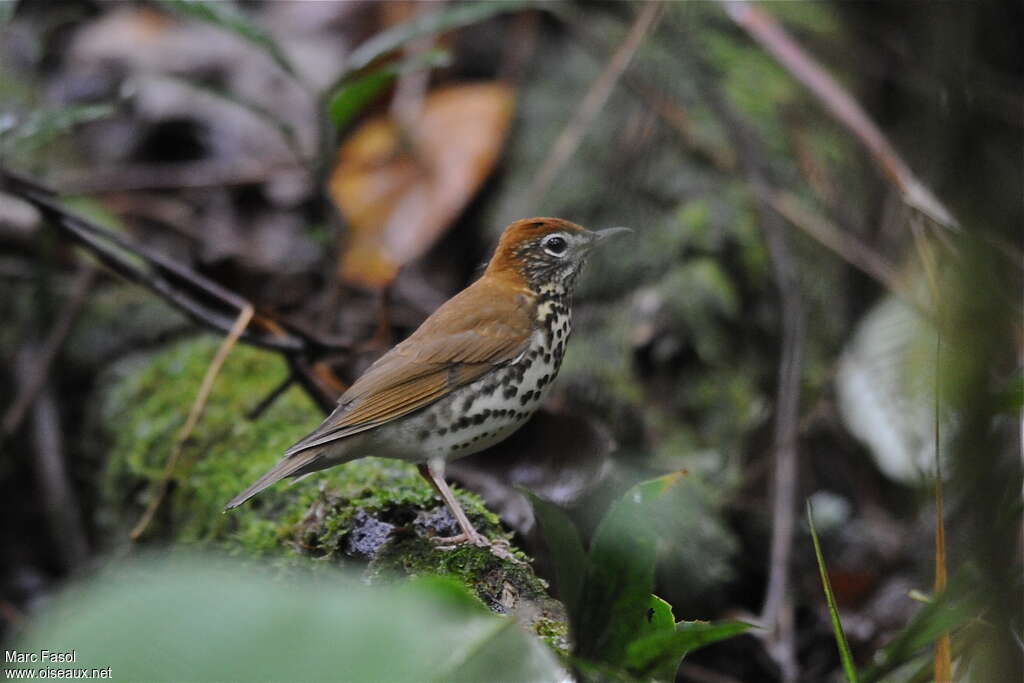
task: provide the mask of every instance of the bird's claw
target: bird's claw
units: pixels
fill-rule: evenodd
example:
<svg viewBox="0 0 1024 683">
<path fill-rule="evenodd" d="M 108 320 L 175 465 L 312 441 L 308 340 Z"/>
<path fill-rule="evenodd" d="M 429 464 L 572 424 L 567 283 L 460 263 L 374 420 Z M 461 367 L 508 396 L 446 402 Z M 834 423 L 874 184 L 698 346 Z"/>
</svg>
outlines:
<svg viewBox="0 0 1024 683">
<path fill-rule="evenodd" d="M 479 547 L 491 547 L 491 541 L 486 537 L 478 533 L 471 535 L 464 533 L 453 536 L 441 537 L 440 536 L 430 537 L 431 541 L 439 546 L 439 549 L 453 549 L 460 545 L 470 544 Z"/>
<path fill-rule="evenodd" d="M 463 533 L 455 536 L 443 537 L 430 537 L 431 541 L 436 544 L 439 550 L 453 550 L 462 545 L 472 545 L 482 548 L 487 548 L 495 557 L 518 564 L 523 564 L 522 560 L 516 557 L 511 551 L 509 541 L 500 538 L 492 540 L 480 534 L 475 534 L 472 538 Z"/>
</svg>

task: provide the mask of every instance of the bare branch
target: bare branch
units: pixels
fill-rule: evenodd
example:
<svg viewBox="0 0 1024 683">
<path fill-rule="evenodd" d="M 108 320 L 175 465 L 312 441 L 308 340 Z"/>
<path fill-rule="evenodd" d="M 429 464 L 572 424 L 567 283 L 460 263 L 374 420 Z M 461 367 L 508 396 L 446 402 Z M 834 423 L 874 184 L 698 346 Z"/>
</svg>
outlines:
<svg viewBox="0 0 1024 683">
<path fill-rule="evenodd" d="M 185 443 L 198 423 L 212 390 L 214 382 L 229 354 L 254 316 L 253 306 L 246 304 L 230 331 L 221 344 L 207 370 L 186 421 L 176 439 L 169 456 L 162 477 L 155 487 L 149 505 L 130 535 L 131 541 L 137 541 L 145 532 L 166 495 L 168 486 L 181 455 Z"/>
<path fill-rule="evenodd" d="M 937 223 L 951 229 L 959 228 L 955 218 L 947 208 L 913 172 L 884 134 L 854 98 L 788 34 L 781 24 L 761 8 L 743 0 L 719 0 L 729 17 L 743 29 L 822 102 L 827 110 L 865 145 L 885 175 L 900 191 L 906 204 L 927 215 Z"/>
<path fill-rule="evenodd" d="M 643 5 L 625 38 L 591 86 L 568 123 L 560 134 L 525 195 L 522 203 L 527 211 L 540 200 L 566 162 L 574 155 L 587 131 L 603 107 L 646 36 L 660 18 L 663 6 L 660 2 L 648 2 Z"/>
<path fill-rule="evenodd" d="M 17 430 L 28 411 L 45 385 L 50 373 L 50 369 L 57 355 L 73 328 L 84 306 L 96 276 L 96 270 L 91 264 L 82 267 L 71 287 L 71 295 L 62 307 L 52 328 L 43 342 L 40 350 L 25 361 L 24 381 L 19 383 L 19 390 L 15 399 L 6 412 L 0 425 L 0 431 L 5 437 L 11 435 Z"/>
</svg>

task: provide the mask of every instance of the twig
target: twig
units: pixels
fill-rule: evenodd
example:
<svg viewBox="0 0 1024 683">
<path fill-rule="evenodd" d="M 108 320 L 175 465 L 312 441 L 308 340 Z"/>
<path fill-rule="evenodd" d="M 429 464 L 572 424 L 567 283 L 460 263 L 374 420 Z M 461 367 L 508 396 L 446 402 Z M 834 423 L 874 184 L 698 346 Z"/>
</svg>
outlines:
<svg viewBox="0 0 1024 683">
<path fill-rule="evenodd" d="M 790 223 L 804 232 L 834 253 L 881 284 L 893 293 L 912 304 L 916 299 L 902 281 L 895 267 L 884 258 L 849 232 L 835 225 L 826 217 L 816 212 L 793 193 L 767 187 L 763 197 L 775 211 L 786 218 Z"/>
<path fill-rule="evenodd" d="M 784 681 L 790 682 L 798 679 L 799 671 L 796 655 L 794 613 L 789 593 L 789 576 L 796 517 L 800 389 L 805 339 L 805 320 L 797 264 L 791 252 L 783 219 L 767 199 L 771 185 L 771 171 L 761 142 L 746 123 L 739 116 L 707 75 L 712 70 L 699 55 L 694 52 L 693 59 L 699 66 L 698 81 L 710 106 L 729 131 L 736 144 L 739 158 L 760 209 L 760 221 L 771 258 L 774 277 L 782 308 L 782 344 L 778 372 L 773 440 L 774 462 L 772 528 L 768 583 L 761 618 L 766 627 L 769 650 L 780 666 Z"/>
<path fill-rule="evenodd" d="M 795 502 L 797 495 L 797 442 L 799 423 L 800 381 L 802 371 L 805 322 L 798 278 L 783 227 L 778 220 L 764 213 L 762 219 L 782 304 L 783 326 L 782 355 L 780 359 L 774 430 L 775 468 L 773 490 L 773 523 L 771 543 L 769 578 L 762 618 L 769 627 L 777 630 L 784 676 L 788 680 L 797 680 L 792 605 L 788 596 L 790 563 L 795 525 Z"/>
<path fill-rule="evenodd" d="M 695 133 L 686 106 L 665 94 L 665 90 L 649 79 L 636 65 L 631 63 L 622 74 L 622 83 L 645 101 L 647 105 L 662 121 L 679 135 L 688 148 L 711 163 L 717 169 L 723 171 L 734 171 L 736 166 L 735 152 L 731 147 L 701 140 Z M 582 12 L 561 11 L 552 15 L 562 20 L 582 47 L 586 49 L 593 55 L 610 53 L 610 46 L 589 27 Z"/>
<path fill-rule="evenodd" d="M 933 395 L 933 428 L 935 467 L 934 495 L 935 499 L 935 565 L 934 591 L 936 595 L 943 594 L 947 585 L 946 552 L 941 452 L 940 387 L 942 338 L 941 302 L 936 260 L 932 248 L 919 225 L 912 221 L 911 225 L 915 246 L 927 280 L 932 303 L 936 310 L 938 318 L 935 328 L 936 339 L 935 344 Z M 952 681 L 952 652 L 950 632 L 945 632 L 937 638 L 934 646 L 933 663 L 934 680 L 939 681 Z"/>
<path fill-rule="evenodd" d="M 31 370 L 26 369 L 26 378 L 24 382 L 19 382 L 19 391 L 16 397 L 4 415 L 0 428 L 4 437 L 10 436 L 17 430 L 31 406 L 46 383 L 52 365 L 57 355 L 73 328 L 84 306 L 97 274 L 96 269 L 91 265 L 85 265 L 80 270 L 71 287 L 71 295 L 65 302 L 58 315 L 55 323 L 46 337 L 39 352 L 34 354 L 25 362 L 30 364 Z"/>
<path fill-rule="evenodd" d="M 209 398 L 215 380 L 229 353 L 239 339 L 253 317 L 254 311 L 250 304 L 246 304 L 229 333 L 218 349 L 206 373 L 186 421 L 176 438 L 161 478 L 156 486 L 149 504 L 144 513 L 130 535 L 132 541 L 137 541 L 145 532 L 166 495 L 169 483 L 186 442 L 199 420 Z"/>
<path fill-rule="evenodd" d="M 795 41 L 771 15 L 746 0 L 719 0 L 729 17 L 763 47 L 822 102 L 827 110 L 865 145 L 885 175 L 900 191 L 906 203 L 925 214 L 939 224 L 952 229 L 958 228 L 958 223 L 950 211 L 912 171 L 880 129 L 851 95 Z"/>
<path fill-rule="evenodd" d="M 70 483 L 64 458 L 64 449 L 57 405 L 52 389 L 47 385 L 43 374 L 44 383 L 33 390 L 32 413 L 32 439 L 34 447 L 34 467 L 56 554 L 68 570 L 81 565 L 88 555 L 88 546 L 77 499 Z M 35 370 L 40 365 L 30 343 L 24 347 L 19 355 L 16 370 L 16 380 L 23 395 L 28 395 L 28 391 L 40 376 Z"/>
<path fill-rule="evenodd" d="M 117 274 L 150 290 L 200 324 L 226 335 L 240 311 L 251 304 L 244 298 L 182 264 L 175 261 L 124 236 L 106 229 L 68 210 L 55 199 L 53 191 L 28 178 L 0 167 L 0 186 L 4 191 L 30 202 L 55 224 Z M 267 334 L 253 326 L 245 331 L 241 341 L 287 354 L 299 354 L 316 357 L 327 353 L 346 352 L 352 347 L 349 343 L 321 337 L 281 324 Z M 125 256 L 125 251 L 137 258 Z"/>
<path fill-rule="evenodd" d="M 647 34 L 656 23 L 664 7 L 661 3 L 652 1 L 644 4 L 626 36 L 586 94 L 571 119 L 560 134 L 525 195 L 522 203 L 527 212 L 540 200 L 566 162 L 572 157 L 592 123 L 609 98 L 616 84 Z"/>
<path fill-rule="evenodd" d="M 98 194 L 128 191 L 220 187 L 264 182 L 284 171 L 303 171 L 304 167 L 291 160 L 265 160 L 243 159 L 231 161 L 212 161 L 122 165 L 107 169 L 87 169 L 60 174 L 54 182 L 67 194 Z"/>
<path fill-rule="evenodd" d="M 246 414 L 246 419 L 250 421 L 255 421 L 288 389 L 295 383 L 295 375 L 291 372 L 266 396 L 262 399 L 251 409 Z"/>
<path fill-rule="evenodd" d="M 324 413 L 328 414 L 334 409 L 337 399 L 337 395 L 325 389 L 305 359 L 294 356 L 288 356 L 289 366 L 296 380 Z"/>
</svg>

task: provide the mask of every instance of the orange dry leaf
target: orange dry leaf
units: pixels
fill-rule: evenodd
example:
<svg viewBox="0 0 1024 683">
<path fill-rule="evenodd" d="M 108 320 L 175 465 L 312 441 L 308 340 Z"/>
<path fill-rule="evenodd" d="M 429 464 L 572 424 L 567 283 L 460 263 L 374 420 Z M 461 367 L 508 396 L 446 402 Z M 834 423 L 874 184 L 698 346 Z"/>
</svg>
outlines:
<svg viewBox="0 0 1024 683">
<path fill-rule="evenodd" d="M 329 184 L 329 193 L 349 225 L 349 242 L 342 255 L 338 275 L 347 282 L 375 288 L 384 287 L 394 279 L 400 267 L 426 252 L 455 220 L 494 167 L 508 131 L 514 106 L 512 88 L 498 82 L 445 87 L 428 94 L 412 129 L 404 131 L 389 117 L 376 117 L 364 123 L 342 144 Z"/>
</svg>

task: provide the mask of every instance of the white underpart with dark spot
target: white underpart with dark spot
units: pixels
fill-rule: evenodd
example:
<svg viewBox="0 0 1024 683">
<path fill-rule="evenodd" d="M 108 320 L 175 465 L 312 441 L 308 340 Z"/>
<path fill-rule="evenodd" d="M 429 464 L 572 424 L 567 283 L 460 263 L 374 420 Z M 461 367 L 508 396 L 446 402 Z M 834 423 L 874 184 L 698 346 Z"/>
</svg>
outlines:
<svg viewBox="0 0 1024 683">
<path fill-rule="evenodd" d="M 452 393 L 407 419 L 375 429 L 370 439 L 377 455 L 419 462 L 455 459 L 481 451 L 505 439 L 526 422 L 543 402 L 558 371 L 571 331 L 571 313 L 568 299 L 561 288 L 546 287 L 541 290 L 537 311 L 539 325 L 532 335 L 529 346 L 515 361 Z"/>
</svg>

